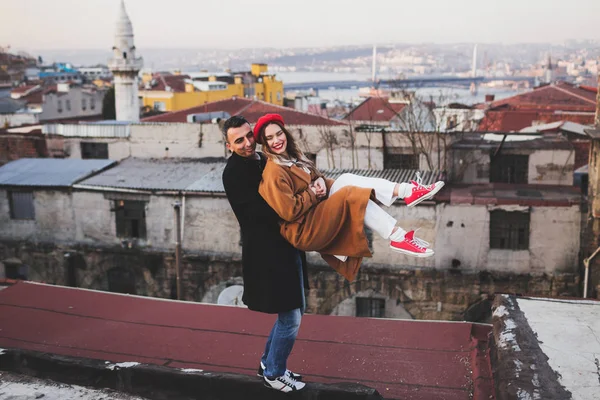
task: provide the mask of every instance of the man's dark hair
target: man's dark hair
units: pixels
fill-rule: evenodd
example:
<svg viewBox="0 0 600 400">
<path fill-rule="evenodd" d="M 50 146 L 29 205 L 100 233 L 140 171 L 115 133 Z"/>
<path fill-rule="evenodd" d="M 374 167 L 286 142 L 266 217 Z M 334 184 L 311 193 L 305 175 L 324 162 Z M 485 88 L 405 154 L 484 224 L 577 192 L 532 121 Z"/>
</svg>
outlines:
<svg viewBox="0 0 600 400">
<path fill-rule="evenodd" d="M 239 115 L 235 115 L 226 120 L 224 124 L 223 123 L 222 131 L 225 141 L 227 141 L 227 133 L 230 128 L 237 128 L 249 123 L 243 116 Z"/>
</svg>

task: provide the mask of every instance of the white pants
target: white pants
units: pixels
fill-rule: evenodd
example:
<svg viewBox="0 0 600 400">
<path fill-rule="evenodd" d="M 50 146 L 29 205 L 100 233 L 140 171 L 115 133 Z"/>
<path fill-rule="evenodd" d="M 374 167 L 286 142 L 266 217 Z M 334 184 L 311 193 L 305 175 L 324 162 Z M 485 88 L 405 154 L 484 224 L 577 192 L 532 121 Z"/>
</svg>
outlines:
<svg viewBox="0 0 600 400">
<path fill-rule="evenodd" d="M 345 173 L 336 179 L 330 190 L 330 195 L 334 193 L 341 188 L 347 186 L 357 186 L 357 187 L 374 189 L 377 200 L 388 207 L 392 205 L 397 198 L 393 196 L 394 189 L 397 183 L 382 179 L 365 177 L 348 173 Z M 393 230 L 398 221 L 385 212 L 381 207 L 371 200 L 369 200 L 366 209 L 364 220 L 364 224 L 369 228 L 379 234 L 382 238 L 387 239 L 391 236 Z M 404 188 L 402 186 L 399 192 L 403 193 Z M 405 183 L 400 183 L 400 185 L 410 185 Z M 406 232 L 399 228 L 398 231 Z"/>
</svg>

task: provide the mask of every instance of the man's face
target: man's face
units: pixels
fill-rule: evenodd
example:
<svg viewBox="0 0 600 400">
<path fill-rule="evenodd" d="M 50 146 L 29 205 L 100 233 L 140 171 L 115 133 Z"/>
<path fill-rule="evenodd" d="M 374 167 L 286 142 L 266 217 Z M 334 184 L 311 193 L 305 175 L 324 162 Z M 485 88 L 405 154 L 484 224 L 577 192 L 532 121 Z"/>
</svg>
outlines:
<svg viewBox="0 0 600 400">
<path fill-rule="evenodd" d="M 250 157 L 255 154 L 256 144 L 250 124 L 245 124 L 240 127 L 227 129 L 227 140 L 226 147 L 231 151 L 243 157 Z"/>
</svg>

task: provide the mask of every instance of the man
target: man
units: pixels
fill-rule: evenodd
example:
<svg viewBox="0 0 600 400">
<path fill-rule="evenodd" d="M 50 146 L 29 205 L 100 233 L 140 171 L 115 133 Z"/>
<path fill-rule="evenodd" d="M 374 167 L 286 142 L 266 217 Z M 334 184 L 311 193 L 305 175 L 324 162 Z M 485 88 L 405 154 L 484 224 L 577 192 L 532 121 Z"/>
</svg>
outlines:
<svg viewBox="0 0 600 400">
<path fill-rule="evenodd" d="M 258 375 L 263 377 L 265 386 L 285 392 L 301 390 L 305 385 L 301 380 L 301 376 L 288 370 L 286 364 L 296 339 L 305 305 L 304 289 L 308 284 L 305 254 L 292 247 L 280 234 L 279 218 L 257 192 L 266 159 L 262 154 L 255 151 L 256 145 L 251 127 L 247 120 L 240 116 L 233 116 L 224 123 L 223 132 L 227 149 L 232 152 L 223 173 L 223 183 L 227 197 L 240 225 L 242 240 L 242 261 L 244 285 L 243 301 L 250 310 L 279 315 L 270 333 L 258 370 Z"/>
</svg>

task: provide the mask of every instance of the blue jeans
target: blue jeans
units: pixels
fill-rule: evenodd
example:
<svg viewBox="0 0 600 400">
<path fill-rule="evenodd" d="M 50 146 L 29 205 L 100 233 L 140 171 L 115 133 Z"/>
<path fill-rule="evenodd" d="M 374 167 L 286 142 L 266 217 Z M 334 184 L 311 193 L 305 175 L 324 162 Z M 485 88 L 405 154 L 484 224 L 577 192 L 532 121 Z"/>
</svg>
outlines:
<svg viewBox="0 0 600 400">
<path fill-rule="evenodd" d="M 286 364 L 295 342 L 300 327 L 301 319 L 306 307 L 306 302 L 304 294 L 304 286 L 302 266 L 300 255 L 298 255 L 297 262 L 297 266 L 300 278 L 300 289 L 302 297 L 302 308 L 300 308 L 289 311 L 279 313 L 274 325 L 271 331 L 266 344 L 264 353 L 261 358 L 261 362 L 266 366 L 264 376 L 271 378 L 283 376 L 287 368 Z"/>
</svg>

